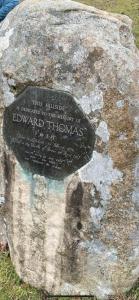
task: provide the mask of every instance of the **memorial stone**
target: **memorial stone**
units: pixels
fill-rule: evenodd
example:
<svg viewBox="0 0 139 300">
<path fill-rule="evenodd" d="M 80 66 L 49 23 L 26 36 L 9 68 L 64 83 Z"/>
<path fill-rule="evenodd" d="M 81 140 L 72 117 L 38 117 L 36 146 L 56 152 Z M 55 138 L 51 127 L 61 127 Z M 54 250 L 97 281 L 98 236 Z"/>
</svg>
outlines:
<svg viewBox="0 0 139 300">
<path fill-rule="evenodd" d="M 139 53 L 135 45 L 132 33 L 132 21 L 124 15 L 111 14 L 68 0 L 26 0 L 13 10 L 0 25 L 0 114 L 2 118 L 0 122 L 0 196 L 5 205 L 3 210 L 7 237 L 12 261 L 18 274 L 23 281 L 41 289 L 52 295 L 94 295 L 101 299 L 106 299 L 110 296 L 122 293 L 130 289 L 139 277 L 139 158 L 138 154 L 139 144 Z"/>
</svg>

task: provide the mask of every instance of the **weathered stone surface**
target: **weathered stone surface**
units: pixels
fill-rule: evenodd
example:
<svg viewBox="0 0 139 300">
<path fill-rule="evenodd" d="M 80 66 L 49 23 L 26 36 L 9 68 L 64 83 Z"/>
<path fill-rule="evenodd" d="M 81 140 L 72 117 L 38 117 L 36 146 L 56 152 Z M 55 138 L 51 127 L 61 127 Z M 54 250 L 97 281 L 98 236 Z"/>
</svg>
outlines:
<svg viewBox="0 0 139 300">
<path fill-rule="evenodd" d="M 139 276 L 139 160 L 137 156 L 139 144 L 139 117 L 138 113 L 139 107 L 139 54 L 134 44 L 134 39 L 131 32 L 131 22 L 128 17 L 110 14 L 67 0 L 43 0 L 37 1 L 27 0 L 14 10 L 2 24 L 0 30 L 0 97 L 2 109 L 15 101 L 17 95 L 29 85 L 61 90 L 71 93 L 81 107 L 95 129 L 96 135 L 96 141 L 91 161 L 73 174 L 60 181 L 50 179 L 37 175 L 33 175 L 21 167 L 14 155 L 3 142 L 1 143 L 2 163 L 0 178 L 2 195 L 6 200 L 6 220 L 8 239 L 12 260 L 18 273 L 23 280 L 52 294 L 71 295 L 95 295 L 102 299 L 114 294 L 130 289 Z"/>
</svg>

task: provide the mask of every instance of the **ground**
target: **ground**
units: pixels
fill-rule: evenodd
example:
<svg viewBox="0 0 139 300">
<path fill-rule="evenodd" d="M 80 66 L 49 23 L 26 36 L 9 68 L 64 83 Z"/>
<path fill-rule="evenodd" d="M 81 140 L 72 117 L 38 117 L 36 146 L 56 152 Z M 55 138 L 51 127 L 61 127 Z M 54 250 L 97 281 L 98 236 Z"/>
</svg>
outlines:
<svg viewBox="0 0 139 300">
<path fill-rule="evenodd" d="M 22 282 L 16 274 L 10 260 L 9 253 L 5 252 L 0 254 L 0 300 L 44 300 L 48 299 L 48 296 L 44 295 L 42 291 L 38 291 L 38 290 L 30 287 Z M 105 10 L 116 13 L 120 13 L 128 15 L 133 21 L 133 31 L 135 35 L 136 39 L 136 43 L 139 48 L 139 0 L 84 0 L 76 1 L 80 2 L 97 7 L 97 8 Z M 137 284 L 128 295 L 121 295 L 116 297 L 110 300 L 139 300 L 139 285 Z M 51 300 L 83 300 L 83 297 L 78 298 L 72 297 L 71 298 L 57 297 L 51 298 Z M 89 297 L 84 300 L 93 300 L 93 297 Z"/>
<path fill-rule="evenodd" d="M 49 300 L 47 299 L 54 300 L 97 300 L 93 297 L 50 297 L 50 298 L 45 294 L 43 292 L 31 287 L 28 285 L 22 282 L 22 281 L 17 275 L 12 264 L 10 258 L 9 253 L 7 250 L 6 252 L 0 253 L 0 300 Z M 138 300 L 139 298 L 139 287 L 137 284 L 132 290 L 131 292 L 126 295 L 119 295 L 116 297 L 109 299 L 112 300 Z"/>
</svg>

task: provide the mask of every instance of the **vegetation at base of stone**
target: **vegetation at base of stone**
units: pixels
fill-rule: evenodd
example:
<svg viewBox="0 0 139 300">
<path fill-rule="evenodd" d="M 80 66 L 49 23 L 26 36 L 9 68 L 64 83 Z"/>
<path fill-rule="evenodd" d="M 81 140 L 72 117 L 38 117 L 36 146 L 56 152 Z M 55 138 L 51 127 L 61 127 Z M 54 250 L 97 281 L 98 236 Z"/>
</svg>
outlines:
<svg viewBox="0 0 139 300">
<path fill-rule="evenodd" d="M 125 299 L 130 300 L 139 300 L 139 282 L 136 283 L 136 284 L 128 294 L 127 292 L 127 297 L 124 299 L 122 300 L 127 300 Z"/>
<path fill-rule="evenodd" d="M 23 283 L 15 272 L 15 271 L 10 259 L 9 254 L 8 252 L 1 252 L 0 255 L 0 300 L 42 300 L 42 294 L 37 289 L 33 288 L 32 288 L 27 284 Z"/>
<path fill-rule="evenodd" d="M 0 252 L 0 300 L 96 300 L 96 298 L 94 297 L 50 297 L 46 295 L 43 292 L 31 287 L 27 284 L 23 283 L 16 273 L 10 259 L 9 252 Z M 126 295 L 122 295 L 116 296 L 110 299 L 111 300 L 139 300 L 139 286 L 138 284 Z"/>
<path fill-rule="evenodd" d="M 133 31 L 136 38 L 136 43 L 139 48 L 139 0 L 99 0 L 76 0 L 77 2 L 81 2 L 88 5 L 94 6 L 99 9 L 105 10 L 110 12 L 124 14 L 129 16 L 133 21 Z"/>
</svg>

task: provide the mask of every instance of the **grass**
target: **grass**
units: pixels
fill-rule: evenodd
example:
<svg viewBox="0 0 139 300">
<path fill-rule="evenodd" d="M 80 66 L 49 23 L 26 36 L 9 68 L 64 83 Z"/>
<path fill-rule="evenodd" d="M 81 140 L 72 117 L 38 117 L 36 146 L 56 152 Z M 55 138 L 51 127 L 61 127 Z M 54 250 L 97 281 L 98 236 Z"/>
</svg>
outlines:
<svg viewBox="0 0 139 300">
<path fill-rule="evenodd" d="M 133 32 L 135 36 L 136 40 L 136 44 L 139 48 L 139 0 L 76 0 L 77 2 L 81 2 L 88 5 L 94 6 L 97 8 L 111 12 L 123 14 L 128 15 L 133 21 Z"/>
<path fill-rule="evenodd" d="M 9 254 L 8 252 L 1 252 L 0 255 L 0 300 L 42 300 L 42 296 L 41 292 L 34 288 L 32 288 L 28 285 L 22 282 L 16 273 L 10 259 Z"/>
<path fill-rule="evenodd" d="M 0 300 L 47 300 L 49 296 L 44 296 L 44 294 L 36 289 L 29 286 L 21 281 L 15 272 L 14 268 L 9 257 L 8 252 L 0 253 Z M 133 31 L 135 35 L 136 39 L 136 43 L 139 48 L 139 0 L 79 0 L 75 0 L 80 2 L 97 7 L 97 8 L 105 10 L 116 13 L 120 13 L 128 15 L 133 21 Z M 127 295 L 123 295 L 115 296 L 112 300 L 139 300 L 139 285 L 136 285 Z M 50 300 L 77 300 L 82 300 L 85 298 L 81 297 L 54 297 Z M 84 300 L 93 300 L 93 297 L 89 297 Z"/>
</svg>

